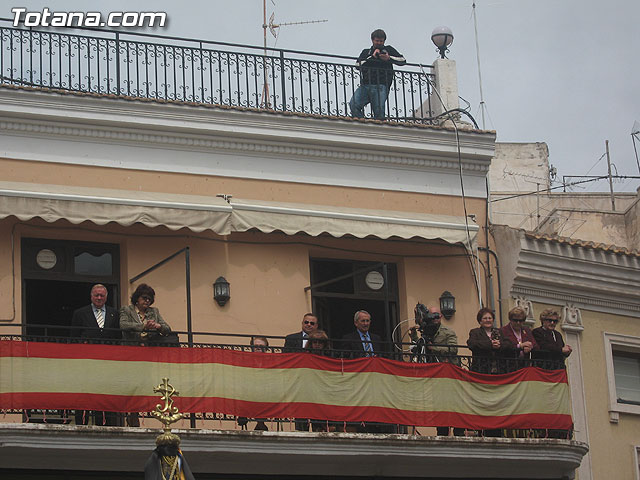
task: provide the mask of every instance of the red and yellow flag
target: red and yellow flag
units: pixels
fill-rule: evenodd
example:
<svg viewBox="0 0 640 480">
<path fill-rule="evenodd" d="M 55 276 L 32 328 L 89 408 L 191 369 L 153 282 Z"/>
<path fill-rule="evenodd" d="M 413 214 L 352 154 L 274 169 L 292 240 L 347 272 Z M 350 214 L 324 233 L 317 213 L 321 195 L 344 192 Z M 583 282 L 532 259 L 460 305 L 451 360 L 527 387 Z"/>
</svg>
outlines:
<svg viewBox="0 0 640 480">
<path fill-rule="evenodd" d="M 514 428 L 546 428 L 569 429 L 572 425 L 567 378 L 565 370 L 548 371 L 530 367 L 509 374 L 487 375 L 470 372 L 448 363 L 426 364 L 401 362 L 378 357 L 349 360 L 336 359 L 301 353 L 273 353 L 247 352 L 216 348 L 171 348 L 0 341 L 0 409 L 69 409 L 132 412 L 153 410 L 158 400 L 152 389 L 166 376 L 180 393 L 175 402 L 181 412 L 212 412 L 258 418 L 310 418 L 353 422 L 370 421 L 419 426 L 445 425 L 475 429 Z"/>
</svg>

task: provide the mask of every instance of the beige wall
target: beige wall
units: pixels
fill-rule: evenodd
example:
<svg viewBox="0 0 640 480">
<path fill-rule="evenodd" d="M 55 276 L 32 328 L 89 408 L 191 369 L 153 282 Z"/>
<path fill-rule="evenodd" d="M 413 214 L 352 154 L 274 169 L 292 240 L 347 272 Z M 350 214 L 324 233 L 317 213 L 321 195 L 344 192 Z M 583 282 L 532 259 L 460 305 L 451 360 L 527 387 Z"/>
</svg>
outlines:
<svg viewBox="0 0 640 480">
<path fill-rule="evenodd" d="M 563 236 L 573 235 L 578 238 L 605 244 L 633 248 L 628 238 L 624 212 L 583 211 L 564 209 L 556 209 L 551 212 L 552 219 L 546 223 L 539 229 L 540 233 L 557 234 Z"/>
<path fill-rule="evenodd" d="M 134 190 L 213 196 L 221 193 L 230 194 L 237 198 L 287 202 L 296 202 L 324 205 L 439 214 L 460 216 L 465 215 L 461 197 L 347 187 L 332 186 L 212 176 L 108 168 L 13 160 L 0 158 L 0 169 L 3 173 L 3 181 L 36 183 Z M 477 223 L 483 226 L 485 217 L 485 200 L 471 198 L 466 200 L 468 214 L 475 214 Z"/>
<path fill-rule="evenodd" d="M 324 236 L 313 238 L 303 235 L 248 233 L 221 237 L 209 232 L 198 234 L 185 230 L 174 232 L 162 227 L 152 229 L 137 225 L 126 228 L 113 224 L 98 226 L 88 222 L 76 227 L 62 220 L 50 225 L 36 218 L 26 223 L 0 219 L 0 246 L 6 258 L 0 267 L 0 318 L 11 319 L 11 285 L 10 256 L 11 232 L 14 225 L 17 322 L 21 321 L 20 274 L 20 237 L 32 237 L 117 243 L 121 247 L 121 299 L 126 303 L 135 286 L 129 287 L 128 279 L 184 247 L 189 245 L 191 252 L 192 313 L 194 331 L 282 335 L 299 329 L 301 315 L 311 309 L 311 295 L 303 290 L 309 283 L 309 257 L 318 257 L 395 262 L 398 266 L 400 295 L 400 318 L 412 318 L 415 302 L 435 304 L 444 290 L 450 290 L 457 298 L 458 312 L 449 323 L 457 330 L 461 344 L 466 341 L 468 329 L 474 327 L 478 301 L 468 261 L 463 257 L 442 256 L 463 253 L 461 247 L 437 246 L 425 241 L 365 240 Z M 184 191 L 197 195 L 233 194 L 237 198 L 255 199 L 455 215 L 464 215 L 461 198 L 411 193 L 171 173 L 165 173 L 0 159 L 3 180 L 33 183 L 36 190 L 38 183 L 179 193 Z M 184 257 L 180 256 L 139 281 L 153 285 L 157 293 L 156 305 L 175 330 L 186 330 L 186 303 Z M 212 284 L 222 274 L 231 284 L 231 302 L 221 309 L 213 299 Z M 478 225 L 483 226 L 485 219 L 485 200 L 467 199 L 467 214 L 475 214 Z M 477 240 L 483 246 L 485 237 L 482 229 Z M 480 270 L 480 281 L 484 287 L 484 271 Z"/>
<path fill-rule="evenodd" d="M 130 286 L 127 280 L 186 246 L 190 246 L 193 330 L 205 332 L 282 335 L 298 329 L 302 315 L 311 309 L 311 295 L 303 290 L 310 282 L 309 257 L 319 257 L 385 261 L 397 264 L 399 273 L 400 318 L 406 319 L 413 315 L 413 307 L 417 301 L 434 305 L 445 288 L 456 296 L 458 311 L 449 324 L 458 331 L 462 344 L 473 323 L 478 306 L 468 262 L 462 257 L 445 255 L 458 255 L 462 251 L 459 247 L 435 246 L 420 242 L 294 237 L 277 234 L 247 233 L 223 238 L 212 234 L 184 235 L 161 228 L 107 226 L 101 227 L 86 222 L 81 226 L 73 226 L 62 220 L 53 225 L 40 220 L 33 220 L 26 224 L 12 220 L 0 220 L 0 247 L 3 252 L 11 252 L 9 232 L 15 224 L 16 322 L 21 322 L 20 238 L 25 237 L 86 241 L 106 241 L 120 245 L 121 263 L 121 297 L 124 305 L 139 282 L 149 283 L 156 291 L 156 305 L 175 330 L 186 330 L 186 300 L 184 256 L 179 256 Z M 231 301 L 224 307 L 219 307 L 213 299 L 213 283 L 222 274 L 231 284 Z M 8 288 L 3 291 L 1 307 L 4 319 L 10 319 L 12 291 Z M 10 255 L 6 254 L 8 260 L 2 263 L 2 285 L 11 285 Z M 203 337 L 195 340 L 208 341 Z"/>
<path fill-rule="evenodd" d="M 626 212 L 625 214 L 626 222 L 626 229 L 629 241 L 629 248 L 640 250 L 640 189 L 638 189 L 638 198 Z"/>
<path fill-rule="evenodd" d="M 20 281 L 20 277 L 13 278 L 13 270 L 12 259 L 15 258 L 19 261 L 19 255 L 15 256 L 12 250 L 12 244 L 11 239 L 13 226 L 16 224 L 15 219 L 12 220 L 0 220 L 0 322 L 5 322 L 15 320 L 13 305 L 13 297 L 14 281 L 15 279 L 15 289 L 18 294 L 15 299 L 19 299 Z M 18 315 L 20 302 L 18 302 L 16 308 Z M 19 273 L 19 263 L 16 269 Z M 19 251 L 19 245 L 16 245 L 17 250 Z"/>
<path fill-rule="evenodd" d="M 609 423 L 609 403 L 606 366 L 604 358 L 604 332 L 636 336 L 640 337 L 640 330 L 637 319 L 601 314 L 583 310 L 582 316 L 585 329 L 582 335 L 583 350 L 586 354 L 583 358 L 583 366 L 587 412 L 589 422 L 590 442 L 594 479 L 605 478 L 614 473 L 616 478 L 635 478 L 637 471 L 636 459 L 633 455 L 633 446 L 640 444 L 640 416 L 631 414 L 620 413 L 619 424 Z"/>
<path fill-rule="evenodd" d="M 637 467 L 634 447 L 640 444 L 640 415 L 620 413 L 619 423 L 615 424 L 609 421 L 609 395 L 605 354 L 604 332 L 640 337 L 637 318 L 632 318 L 581 310 L 584 331 L 580 335 L 581 348 L 583 355 L 581 360 L 589 437 L 589 449 L 591 460 L 593 479 L 609 478 L 636 479 Z M 533 303 L 536 328 L 540 324 L 539 319 L 540 311 L 551 306 L 562 311 L 558 305 Z M 562 333 L 566 340 L 567 335 Z"/>
</svg>

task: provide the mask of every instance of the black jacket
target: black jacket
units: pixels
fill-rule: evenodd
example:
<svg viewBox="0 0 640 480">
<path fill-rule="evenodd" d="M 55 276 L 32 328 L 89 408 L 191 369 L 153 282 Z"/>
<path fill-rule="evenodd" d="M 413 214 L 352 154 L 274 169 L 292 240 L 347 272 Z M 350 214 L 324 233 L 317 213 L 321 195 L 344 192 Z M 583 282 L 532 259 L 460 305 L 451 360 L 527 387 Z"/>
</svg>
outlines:
<svg viewBox="0 0 640 480">
<path fill-rule="evenodd" d="M 565 369 L 565 359 L 567 356 L 561 351 L 565 344 L 562 336 L 558 331 L 545 329 L 541 326 L 532 330 L 533 335 L 538 345 L 540 350 L 536 353 L 535 358 L 545 360 L 540 366 L 549 369 Z"/>
<path fill-rule="evenodd" d="M 343 336 L 338 345 L 337 345 L 339 349 L 344 351 L 345 357 L 356 358 L 365 356 L 365 352 L 361 338 L 357 330 Z M 381 337 L 373 333 L 369 332 L 369 334 L 373 348 L 373 353 L 376 355 L 384 355 L 386 352 L 386 346 L 382 341 Z"/>
<path fill-rule="evenodd" d="M 402 65 L 406 64 L 405 58 L 393 47 L 389 45 L 384 45 L 380 50 L 386 50 L 390 57 L 389 61 L 384 61 L 374 57 L 372 55 L 376 48 L 372 47 L 363 50 L 358 58 L 356 63 L 361 73 L 361 83 L 364 85 L 378 85 L 383 84 L 390 87 L 393 82 L 394 75 L 393 70 L 393 65 Z"/>
<path fill-rule="evenodd" d="M 117 310 L 111 306 L 105 305 L 106 312 L 103 330 L 99 328 L 93 312 L 93 306 L 90 304 L 74 311 L 72 318 L 72 336 L 78 338 L 96 341 L 98 343 L 104 340 L 120 340 L 122 337 L 119 322 L 119 315 Z"/>
<path fill-rule="evenodd" d="M 302 351 L 303 334 L 302 331 L 290 334 L 285 337 L 285 343 L 283 348 L 283 352 L 298 352 Z"/>
</svg>

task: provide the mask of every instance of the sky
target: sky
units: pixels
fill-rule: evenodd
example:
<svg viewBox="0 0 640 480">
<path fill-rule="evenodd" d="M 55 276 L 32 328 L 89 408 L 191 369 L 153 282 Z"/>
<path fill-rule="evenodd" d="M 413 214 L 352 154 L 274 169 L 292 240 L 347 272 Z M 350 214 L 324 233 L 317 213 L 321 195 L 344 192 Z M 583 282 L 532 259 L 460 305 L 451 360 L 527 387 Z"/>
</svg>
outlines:
<svg viewBox="0 0 640 480">
<path fill-rule="evenodd" d="M 550 163 L 557 168 L 559 181 L 565 175 L 607 175 L 605 140 L 609 140 L 611 160 L 619 175 L 640 176 L 631 134 L 635 120 L 640 122 L 640 0 L 475 0 L 486 129 L 496 130 L 498 142 L 544 142 L 549 146 Z M 412 63 L 432 64 L 438 55 L 429 37 L 436 26 L 448 26 L 456 37 L 447 57 L 456 61 L 460 96 L 470 103 L 469 111 L 482 127 L 478 67 L 472 10 L 473 0 L 386 0 L 267 0 L 267 18 L 274 12 L 277 23 L 328 19 L 323 23 L 281 27 L 277 41 L 269 34 L 268 45 L 280 48 L 354 56 L 370 45 L 370 32 L 379 27 L 387 32 L 387 42 L 401 52 Z M 112 0 L 100 11 L 163 11 L 167 13 L 167 25 L 149 33 L 262 46 L 263 0 L 194 0 L 174 1 Z M 30 11 L 85 11 L 97 9 L 80 0 L 41 1 L 37 0 L 8 0 L 0 9 L 0 17 L 13 19 L 12 6 L 26 7 Z M 638 179 L 615 181 L 614 191 L 635 191 L 640 183 Z M 573 187 L 573 191 L 608 191 L 608 182 L 599 180 L 584 187 Z M 640 150 L 640 137 L 636 147 Z"/>
</svg>

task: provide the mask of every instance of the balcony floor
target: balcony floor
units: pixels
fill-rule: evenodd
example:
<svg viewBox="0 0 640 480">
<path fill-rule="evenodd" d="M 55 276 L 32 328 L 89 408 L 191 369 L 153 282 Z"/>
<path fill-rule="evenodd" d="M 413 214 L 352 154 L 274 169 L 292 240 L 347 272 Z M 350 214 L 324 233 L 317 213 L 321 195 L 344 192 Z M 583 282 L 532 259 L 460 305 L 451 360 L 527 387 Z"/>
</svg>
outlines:
<svg viewBox="0 0 640 480">
<path fill-rule="evenodd" d="M 381 434 L 236 431 L 194 429 L 190 430 L 172 430 L 182 438 L 182 450 L 196 478 L 354 478 L 451 478 L 554 479 L 573 478 L 573 472 L 588 449 L 583 442 L 549 439 L 519 439 L 464 437 L 439 437 Z M 109 478 L 108 474 L 118 472 L 118 478 L 138 478 L 149 455 L 155 446 L 155 437 L 160 433 L 160 429 L 0 423 L 0 472 L 11 473 L 11 478 L 38 478 L 38 472 L 60 473 L 58 478 L 85 478 L 80 472 L 92 472 L 92 478 Z"/>
</svg>

